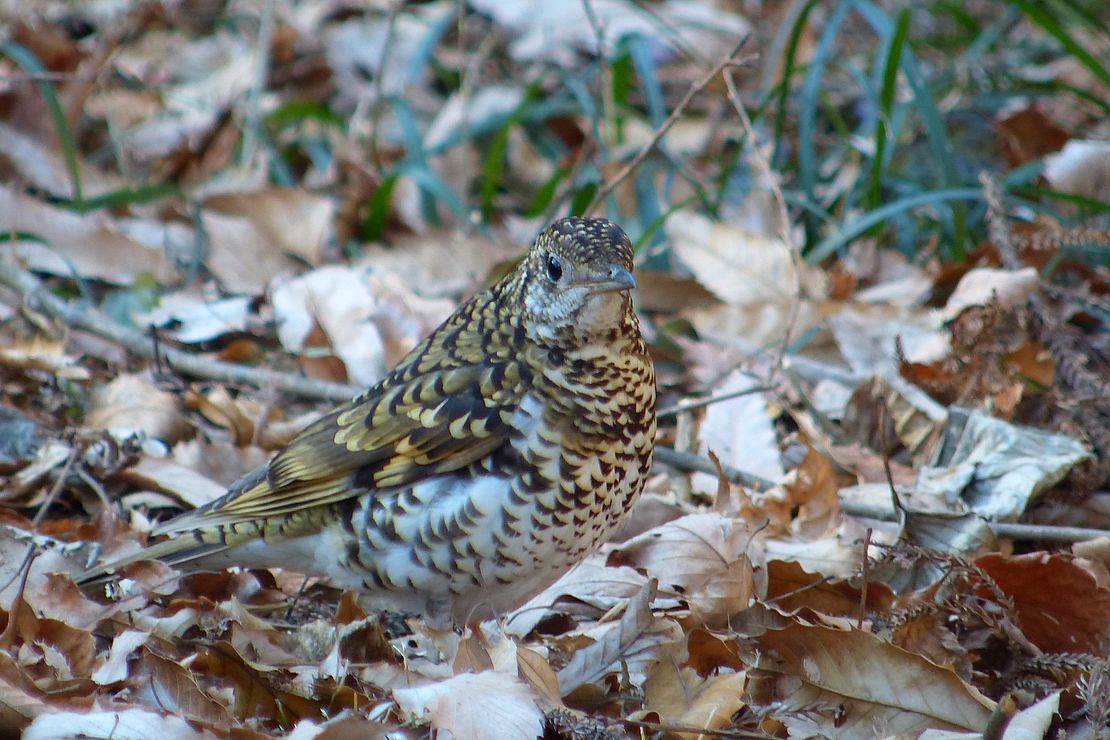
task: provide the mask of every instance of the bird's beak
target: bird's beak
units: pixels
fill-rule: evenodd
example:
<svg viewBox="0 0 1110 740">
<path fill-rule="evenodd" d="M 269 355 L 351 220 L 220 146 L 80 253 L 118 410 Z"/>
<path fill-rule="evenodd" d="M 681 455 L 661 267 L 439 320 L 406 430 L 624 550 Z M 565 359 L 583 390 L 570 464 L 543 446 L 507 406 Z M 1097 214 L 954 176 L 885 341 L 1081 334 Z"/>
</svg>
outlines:
<svg viewBox="0 0 1110 740">
<path fill-rule="evenodd" d="M 631 290 L 636 287 L 636 280 L 630 271 L 620 266 L 610 266 L 607 279 L 593 280 L 586 283 L 589 287 L 591 293 L 596 294 L 611 292 Z"/>
</svg>

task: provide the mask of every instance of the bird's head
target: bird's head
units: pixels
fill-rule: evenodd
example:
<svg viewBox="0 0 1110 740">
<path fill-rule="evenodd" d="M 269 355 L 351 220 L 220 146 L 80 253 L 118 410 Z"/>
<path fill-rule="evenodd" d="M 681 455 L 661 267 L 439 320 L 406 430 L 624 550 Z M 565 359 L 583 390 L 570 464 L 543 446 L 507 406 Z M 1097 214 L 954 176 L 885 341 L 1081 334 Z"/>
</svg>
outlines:
<svg viewBox="0 0 1110 740">
<path fill-rule="evenodd" d="M 621 228 L 607 219 L 574 217 L 556 221 L 539 235 L 514 275 L 522 304 L 525 328 L 533 338 L 543 341 L 554 341 L 569 335 L 588 340 L 605 335 L 617 328 L 631 309 L 630 291 L 636 284 L 632 274 L 633 254 L 630 240 Z"/>
</svg>

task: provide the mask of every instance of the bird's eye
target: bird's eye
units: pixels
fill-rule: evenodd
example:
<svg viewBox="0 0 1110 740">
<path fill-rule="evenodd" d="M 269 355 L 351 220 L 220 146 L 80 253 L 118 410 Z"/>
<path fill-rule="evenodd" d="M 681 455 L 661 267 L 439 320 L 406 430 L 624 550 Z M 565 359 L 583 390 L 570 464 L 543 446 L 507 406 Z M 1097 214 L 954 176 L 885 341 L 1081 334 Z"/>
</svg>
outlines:
<svg viewBox="0 0 1110 740">
<path fill-rule="evenodd" d="M 561 260 L 556 256 L 552 254 L 548 254 L 546 260 L 546 268 L 549 278 L 554 282 L 558 282 L 562 276 L 563 270 Z"/>
</svg>

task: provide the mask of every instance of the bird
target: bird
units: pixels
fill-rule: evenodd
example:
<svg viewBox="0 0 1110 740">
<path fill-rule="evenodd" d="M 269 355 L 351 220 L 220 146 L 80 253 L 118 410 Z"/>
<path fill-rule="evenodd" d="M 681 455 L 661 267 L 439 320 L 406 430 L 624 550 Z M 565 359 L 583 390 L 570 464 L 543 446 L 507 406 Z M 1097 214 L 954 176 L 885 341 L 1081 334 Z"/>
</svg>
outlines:
<svg viewBox="0 0 1110 740">
<path fill-rule="evenodd" d="M 541 232 L 514 270 L 464 303 L 374 386 L 310 424 L 271 459 L 233 484 L 224 496 L 155 527 L 151 535 L 164 538 L 127 557 L 86 570 L 75 578 L 80 584 L 106 579 L 130 562 L 159 559 L 172 565 L 208 569 L 277 567 L 327 579 L 337 587 L 360 592 L 360 601 L 371 609 L 423 615 L 430 627 L 447 628 L 503 616 L 544 589 L 611 538 L 642 492 L 651 467 L 656 429 L 654 366 L 632 305 L 633 249 L 626 232 L 606 218 L 571 217 L 557 220 Z"/>
</svg>

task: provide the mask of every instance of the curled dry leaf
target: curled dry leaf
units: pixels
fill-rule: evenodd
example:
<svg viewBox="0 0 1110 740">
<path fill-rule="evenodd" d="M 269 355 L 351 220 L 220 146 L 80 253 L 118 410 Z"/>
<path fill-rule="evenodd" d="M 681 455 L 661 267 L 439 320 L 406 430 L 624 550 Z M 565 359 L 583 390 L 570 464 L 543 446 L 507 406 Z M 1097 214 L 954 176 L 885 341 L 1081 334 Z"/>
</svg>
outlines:
<svg viewBox="0 0 1110 740">
<path fill-rule="evenodd" d="M 1061 480 L 1077 464 L 1090 457 L 1090 452 L 1069 436 L 1011 424 L 977 410 L 971 411 L 954 407 L 950 411 L 943 441 L 937 448 L 938 459 L 919 468 L 915 487 L 918 492 L 952 502 L 961 497 L 974 512 L 989 519 L 1012 521 L 1022 514 L 1035 496 Z"/>
<path fill-rule="evenodd" d="M 502 673 L 487 670 L 476 674 L 461 674 L 441 682 L 413 688 L 394 689 L 393 696 L 403 712 L 429 721 L 437 732 L 450 734 L 452 738 L 513 737 L 535 737 L 543 734 L 543 715 L 530 688 L 515 677 Z"/>
<path fill-rule="evenodd" d="M 654 664 L 675 648 L 682 639 L 682 631 L 678 624 L 668 619 L 659 619 L 654 616 L 650 605 L 657 585 L 651 580 L 637 595 L 625 601 L 625 610 L 619 621 L 599 623 L 585 633 L 594 642 L 576 650 L 570 660 L 558 673 L 560 691 L 564 697 L 583 685 L 598 681 L 611 671 L 624 669 L 637 677 L 646 674 Z"/>
<path fill-rule="evenodd" d="M 792 734 L 822 734 L 835 724 L 837 738 L 872 738 L 877 734 L 913 734 L 929 728 L 983 731 L 995 704 L 951 671 L 866 632 L 808 625 L 795 621 L 780 629 L 772 628 L 745 644 L 748 662 L 759 669 L 752 676 L 748 697 L 751 704 L 765 706 L 778 702 L 775 712 L 791 729 Z"/>
<path fill-rule="evenodd" d="M 988 268 L 976 268 L 968 272 L 960 281 L 941 313 L 946 320 L 952 320 L 966 308 L 985 305 L 996 301 L 1002 306 L 1013 306 L 1022 304 L 1037 290 L 1040 280 L 1038 273 L 1034 268 L 1028 267 L 1016 271 Z"/>
<path fill-rule="evenodd" d="M 77 364 L 78 358 L 66 354 L 64 341 L 55 342 L 37 336 L 27 341 L 16 341 L 0 348 L 0 367 L 29 371 L 43 371 L 61 379 L 76 380 L 88 380 L 90 375 L 87 369 Z"/>
<path fill-rule="evenodd" d="M 610 554 L 607 564 L 633 567 L 658 580 L 662 593 L 670 592 L 688 603 L 693 618 L 702 624 L 717 625 L 727 623 L 728 617 L 746 608 L 754 597 L 761 597 L 765 591 L 765 574 L 756 575 L 756 568 L 763 565 L 762 545 L 754 539 L 754 531 L 742 520 L 715 513 L 699 513 L 686 516 L 649 531 L 624 543 Z"/>
<path fill-rule="evenodd" d="M 192 429 L 179 408 L 177 396 L 156 387 L 148 375 L 130 374 L 121 374 L 107 385 L 94 390 L 85 424 L 87 429 L 102 429 L 121 435 L 138 432 L 170 442 L 177 442 L 189 435 Z"/>
<path fill-rule="evenodd" d="M 678 665 L 669 661 L 661 661 L 644 683 L 644 689 L 646 708 L 659 714 L 664 725 L 698 728 L 711 731 L 730 728 L 733 715 L 745 705 L 743 697 L 747 679 L 746 673 L 725 673 L 702 677 L 691 667 Z M 694 740 L 701 735 L 696 732 L 680 732 L 675 735 L 685 739 Z"/>
<path fill-rule="evenodd" d="M 128 667 L 127 663 L 133 652 L 140 648 L 150 637 L 149 633 L 138 630 L 127 629 L 115 636 L 112 643 L 107 660 L 90 676 L 96 684 L 105 685 L 119 682 L 128 677 Z"/>
</svg>

